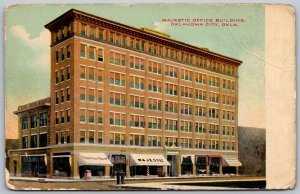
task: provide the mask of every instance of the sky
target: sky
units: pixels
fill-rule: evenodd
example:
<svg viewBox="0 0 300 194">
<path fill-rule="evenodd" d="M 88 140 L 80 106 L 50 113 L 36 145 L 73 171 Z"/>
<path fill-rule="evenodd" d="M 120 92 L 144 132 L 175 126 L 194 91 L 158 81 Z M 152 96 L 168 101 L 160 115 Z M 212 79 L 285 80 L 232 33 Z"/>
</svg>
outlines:
<svg viewBox="0 0 300 194">
<path fill-rule="evenodd" d="M 243 63 L 239 68 L 239 109 L 238 126 L 256 127 L 265 128 L 264 73 L 264 5 L 216 5 L 194 4 L 168 5 L 114 4 L 70 5 L 20 5 L 9 7 L 6 13 L 5 24 L 5 116 L 6 138 L 17 138 L 18 129 L 17 116 L 12 113 L 21 105 L 50 96 L 50 32 L 43 26 L 72 8 L 73 8 L 137 28 L 146 27 L 160 31 L 168 34 L 174 39 L 199 47 L 203 47 L 215 52 L 241 60 Z M 185 26 L 175 27 L 167 23 L 161 21 L 165 18 L 171 19 L 178 18 L 201 19 L 205 18 L 214 19 L 242 19 L 246 22 L 240 23 L 236 26 L 219 27 L 213 26 Z"/>
</svg>

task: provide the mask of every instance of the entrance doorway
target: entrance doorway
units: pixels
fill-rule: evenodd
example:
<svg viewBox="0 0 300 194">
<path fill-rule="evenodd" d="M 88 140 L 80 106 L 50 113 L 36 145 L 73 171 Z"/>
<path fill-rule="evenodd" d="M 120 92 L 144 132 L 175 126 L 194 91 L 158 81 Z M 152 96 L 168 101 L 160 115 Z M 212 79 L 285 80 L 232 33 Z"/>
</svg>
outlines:
<svg viewBox="0 0 300 194">
<path fill-rule="evenodd" d="M 17 161 L 14 160 L 13 162 L 14 170 L 14 176 L 16 176 L 17 172 Z"/>
<path fill-rule="evenodd" d="M 177 176 L 177 157 L 179 156 L 175 155 L 167 155 L 167 158 L 168 162 L 172 165 L 168 166 L 167 167 L 167 175 L 171 177 L 176 176 Z"/>
<path fill-rule="evenodd" d="M 117 171 L 123 171 L 125 174 L 126 176 L 126 156 L 124 155 L 112 155 L 111 160 L 111 161 L 113 164 L 113 165 L 110 169 L 110 174 L 112 177 L 116 176 Z"/>
</svg>

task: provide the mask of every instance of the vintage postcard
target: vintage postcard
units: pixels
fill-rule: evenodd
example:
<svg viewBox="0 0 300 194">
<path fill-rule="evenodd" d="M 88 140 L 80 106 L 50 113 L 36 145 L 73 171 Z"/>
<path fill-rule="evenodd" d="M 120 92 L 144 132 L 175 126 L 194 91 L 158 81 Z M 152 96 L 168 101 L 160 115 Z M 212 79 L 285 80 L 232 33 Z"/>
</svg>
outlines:
<svg viewBox="0 0 300 194">
<path fill-rule="evenodd" d="M 295 18 L 293 6 L 284 5 L 242 4 L 69 4 L 65 5 L 16 5 L 7 7 L 5 15 L 5 85 L 6 185 L 11 190 L 212 190 L 231 190 L 292 189 L 295 184 L 296 161 L 295 140 Z"/>
</svg>

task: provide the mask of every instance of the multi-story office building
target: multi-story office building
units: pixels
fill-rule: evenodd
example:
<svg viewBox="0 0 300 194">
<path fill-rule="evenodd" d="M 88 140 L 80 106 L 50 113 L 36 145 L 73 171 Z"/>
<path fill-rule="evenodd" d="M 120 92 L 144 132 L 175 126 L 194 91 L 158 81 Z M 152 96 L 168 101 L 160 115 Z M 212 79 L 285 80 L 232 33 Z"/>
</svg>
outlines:
<svg viewBox="0 0 300 194">
<path fill-rule="evenodd" d="M 237 137 L 238 111 L 238 67 L 242 62 L 238 60 L 215 53 L 207 49 L 197 47 L 171 39 L 169 35 L 148 29 L 138 29 L 76 10 L 72 9 L 44 26 L 51 31 L 51 81 L 50 142 L 47 148 L 47 167 L 49 176 L 61 176 L 82 177 L 86 169 L 92 170 L 92 176 L 113 176 L 116 170 L 123 170 L 127 176 L 145 175 L 174 176 L 216 173 L 236 173 L 237 167 L 241 165 L 238 159 L 238 141 Z"/>
</svg>

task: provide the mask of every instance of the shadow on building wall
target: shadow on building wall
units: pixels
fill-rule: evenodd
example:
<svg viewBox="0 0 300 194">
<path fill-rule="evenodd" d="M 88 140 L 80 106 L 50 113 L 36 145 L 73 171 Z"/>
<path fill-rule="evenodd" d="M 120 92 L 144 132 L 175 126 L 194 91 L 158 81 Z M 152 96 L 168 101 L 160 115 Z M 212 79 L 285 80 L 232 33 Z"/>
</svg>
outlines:
<svg viewBox="0 0 300 194">
<path fill-rule="evenodd" d="M 261 176 L 265 176 L 266 172 L 266 132 L 264 128 L 241 127 L 238 127 L 238 135 L 239 143 L 238 141 L 239 149 L 239 160 L 244 164 L 240 167 L 239 171 L 241 175 Z"/>
</svg>

